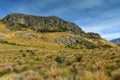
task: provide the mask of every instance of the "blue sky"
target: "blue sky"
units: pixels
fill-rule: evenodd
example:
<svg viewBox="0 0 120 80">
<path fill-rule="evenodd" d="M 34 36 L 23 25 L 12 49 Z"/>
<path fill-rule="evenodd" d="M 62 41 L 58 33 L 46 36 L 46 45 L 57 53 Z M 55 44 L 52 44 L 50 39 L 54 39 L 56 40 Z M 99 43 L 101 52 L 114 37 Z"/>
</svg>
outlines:
<svg viewBox="0 0 120 80">
<path fill-rule="evenodd" d="M 84 31 L 89 32 L 96 32 L 100 34 L 101 34 L 102 37 L 109 40 L 120 37 L 120 4 L 120 0 L 0 0 L 0 16 L 1 18 L 5 16 L 10 13 L 21 13 L 37 15 L 42 16 L 49 16 L 54 15 L 62 18 L 65 20 L 73 22 L 82 28 Z"/>
</svg>

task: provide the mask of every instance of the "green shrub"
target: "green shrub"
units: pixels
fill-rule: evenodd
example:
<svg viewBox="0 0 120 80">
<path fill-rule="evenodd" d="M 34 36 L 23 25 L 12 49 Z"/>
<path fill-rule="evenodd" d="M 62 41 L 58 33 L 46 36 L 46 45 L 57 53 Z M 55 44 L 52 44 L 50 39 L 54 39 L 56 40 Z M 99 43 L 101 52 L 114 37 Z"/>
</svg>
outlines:
<svg viewBox="0 0 120 80">
<path fill-rule="evenodd" d="M 76 60 L 78 62 L 80 62 L 81 61 L 83 56 L 81 55 L 83 54 L 75 54 Z"/>
<path fill-rule="evenodd" d="M 60 56 L 56 56 L 54 60 L 59 63 L 63 63 L 64 61 L 64 59 Z"/>
</svg>

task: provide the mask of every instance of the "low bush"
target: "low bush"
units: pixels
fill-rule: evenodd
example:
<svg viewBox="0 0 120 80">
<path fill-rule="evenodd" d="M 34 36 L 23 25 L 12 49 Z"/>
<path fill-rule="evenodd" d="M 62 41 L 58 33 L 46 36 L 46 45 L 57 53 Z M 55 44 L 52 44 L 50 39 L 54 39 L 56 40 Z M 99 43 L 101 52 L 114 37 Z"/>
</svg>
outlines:
<svg viewBox="0 0 120 80">
<path fill-rule="evenodd" d="M 59 63 L 63 63 L 64 61 L 64 59 L 60 56 L 56 56 L 54 60 Z"/>
<path fill-rule="evenodd" d="M 76 58 L 76 61 L 79 62 L 81 61 L 83 56 L 81 55 L 83 54 L 75 54 Z"/>
</svg>

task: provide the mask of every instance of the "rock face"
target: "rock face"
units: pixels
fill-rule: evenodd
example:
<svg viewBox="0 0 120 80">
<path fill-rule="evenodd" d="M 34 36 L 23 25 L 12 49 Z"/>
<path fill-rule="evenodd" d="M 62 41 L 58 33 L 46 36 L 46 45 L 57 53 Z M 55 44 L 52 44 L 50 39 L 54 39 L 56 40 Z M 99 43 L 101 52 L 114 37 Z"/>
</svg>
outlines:
<svg viewBox="0 0 120 80">
<path fill-rule="evenodd" d="M 118 44 L 120 44 L 120 38 L 115 39 L 111 40 L 111 42 Z"/>
<path fill-rule="evenodd" d="M 74 33 L 78 33 L 76 34 L 83 33 L 85 32 L 79 27 L 73 23 L 66 21 L 62 20 L 62 19 L 55 16 L 44 17 L 42 16 L 37 16 L 22 14 L 11 14 L 7 15 L 7 16 L 3 18 L 3 22 L 8 25 L 6 26 L 10 29 L 15 30 L 20 30 L 26 28 L 30 28 L 35 30 L 39 32 L 59 32 L 68 31 L 72 31 Z"/>
</svg>

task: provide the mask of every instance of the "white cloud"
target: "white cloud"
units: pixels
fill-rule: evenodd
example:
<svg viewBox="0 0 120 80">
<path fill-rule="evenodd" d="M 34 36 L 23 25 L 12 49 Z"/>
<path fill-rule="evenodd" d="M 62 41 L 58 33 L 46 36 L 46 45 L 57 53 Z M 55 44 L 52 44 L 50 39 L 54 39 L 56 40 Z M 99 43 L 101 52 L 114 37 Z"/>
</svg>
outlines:
<svg viewBox="0 0 120 80">
<path fill-rule="evenodd" d="M 81 20 L 81 18 L 79 21 L 79 19 L 74 22 L 80 26 L 82 26 L 83 29 L 88 32 L 96 32 L 101 34 L 104 38 L 109 39 L 120 37 L 120 35 L 119 37 L 120 33 L 117 32 L 120 31 L 120 27 L 119 29 L 120 25 L 120 19 L 119 15 L 120 17 L 119 11 L 120 13 L 120 9 L 116 9 L 112 10 L 104 11 L 97 16 L 93 18 L 91 17 L 90 17 L 86 19 Z M 97 12 L 96 14 L 98 14 Z"/>
<path fill-rule="evenodd" d="M 115 32 L 113 33 L 101 34 L 102 37 L 107 39 L 110 40 L 118 38 L 120 38 L 120 32 Z"/>
<path fill-rule="evenodd" d="M 112 18 L 120 16 L 120 15 L 119 11 L 120 13 L 120 9 L 112 9 L 107 11 L 101 12 L 103 13 L 98 16 L 100 18 L 109 18 L 107 19 Z"/>
<path fill-rule="evenodd" d="M 89 26 L 85 27 L 82 27 L 85 29 L 83 30 L 90 31 L 101 33 L 104 31 L 110 30 L 119 29 L 120 23 L 119 21 L 115 21 L 107 23 L 107 21 L 105 22 L 104 20 L 104 23 L 101 23 Z"/>
<path fill-rule="evenodd" d="M 86 27 L 82 27 L 85 31 L 90 32 L 95 32 L 100 34 L 104 37 L 102 38 L 111 39 L 112 39 L 120 37 L 120 33 L 117 32 L 117 33 L 114 31 L 119 31 L 120 30 L 119 25 L 120 27 L 120 23 L 118 19 L 117 21 L 113 19 L 112 21 L 105 21 L 101 23 L 90 26 Z M 108 22 L 109 22 L 109 23 L 108 24 Z"/>
</svg>

